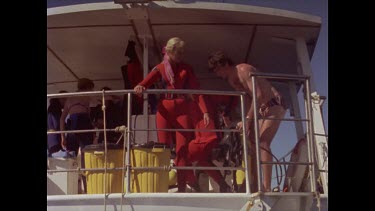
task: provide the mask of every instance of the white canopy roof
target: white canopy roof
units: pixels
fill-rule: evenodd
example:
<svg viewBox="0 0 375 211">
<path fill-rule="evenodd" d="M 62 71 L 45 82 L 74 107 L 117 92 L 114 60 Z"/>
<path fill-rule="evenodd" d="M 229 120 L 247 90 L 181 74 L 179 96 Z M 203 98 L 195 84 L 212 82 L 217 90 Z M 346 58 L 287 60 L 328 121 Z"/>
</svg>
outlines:
<svg viewBox="0 0 375 211">
<path fill-rule="evenodd" d="M 320 32 L 321 18 L 315 16 L 277 9 L 235 4 L 202 2 L 193 1 L 187 4 L 168 2 L 152 2 L 145 8 L 140 7 L 127 9 L 120 5 L 112 2 L 104 3 L 81 4 L 47 9 L 47 93 L 55 93 L 60 90 L 75 91 L 77 78 L 86 77 L 94 80 L 96 87 L 108 86 L 114 89 L 124 89 L 121 71 L 121 66 L 127 63 L 124 54 L 129 39 L 135 40 L 140 50 L 143 43 L 143 35 L 147 35 L 150 51 L 150 66 L 157 64 L 161 57 L 161 49 L 169 38 L 177 36 L 186 41 L 185 61 L 193 66 L 196 74 L 200 80 L 202 88 L 211 89 L 228 89 L 213 73 L 208 72 L 207 65 L 207 56 L 214 50 L 221 49 L 228 53 L 236 63 L 247 62 L 264 72 L 275 73 L 298 74 L 296 48 L 293 40 L 297 37 L 305 38 L 309 51 L 310 59 Z"/>
</svg>

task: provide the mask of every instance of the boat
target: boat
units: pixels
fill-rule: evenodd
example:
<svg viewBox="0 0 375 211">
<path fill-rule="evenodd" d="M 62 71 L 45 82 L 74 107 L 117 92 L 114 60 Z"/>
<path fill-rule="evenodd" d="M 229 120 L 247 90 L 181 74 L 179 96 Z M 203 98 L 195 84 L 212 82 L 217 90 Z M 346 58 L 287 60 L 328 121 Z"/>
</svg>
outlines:
<svg viewBox="0 0 375 211">
<path fill-rule="evenodd" d="M 291 151 L 289 161 L 278 161 L 273 164 L 287 168 L 284 175 L 284 183 L 282 189 L 266 192 L 259 187 L 257 192 L 250 191 L 250 164 L 245 158 L 246 191 L 242 193 L 217 193 L 211 185 L 208 192 L 196 192 L 176 193 L 172 191 L 164 192 L 134 192 L 131 187 L 130 172 L 138 169 L 130 164 L 130 155 L 126 149 L 126 164 L 117 169 L 123 172 L 121 193 L 111 193 L 79 194 L 77 188 L 79 174 L 90 170 L 81 170 L 78 159 L 47 158 L 47 211 L 62 210 L 66 211 L 75 210 L 87 211 L 106 210 L 164 210 L 168 209 L 196 211 L 254 210 L 328 210 L 328 140 L 323 121 L 322 108 L 325 98 L 316 92 L 311 61 L 321 28 L 322 22 L 320 17 L 291 11 L 234 3 L 188 0 L 184 1 L 114 0 L 89 3 L 71 1 L 63 6 L 50 6 L 47 10 L 47 98 L 81 96 L 97 96 L 104 99 L 105 95 L 114 95 L 125 96 L 123 101 L 127 106 L 127 127 L 105 128 L 101 131 L 116 131 L 124 134 L 124 147 L 130 150 L 130 139 L 136 137 L 134 141 L 139 144 L 156 141 L 154 116 L 148 111 L 148 96 L 166 91 L 161 89 L 148 90 L 145 95 L 142 114 L 132 115 L 131 105 L 134 93 L 132 89 L 127 89 L 121 69 L 128 62 L 124 54 L 131 40 L 135 43 L 135 49 L 143 68 L 143 76 L 162 60 L 162 47 L 169 38 L 176 36 L 185 40 L 188 46 L 185 53 L 185 60 L 192 65 L 201 85 L 201 90 L 177 90 L 172 93 L 196 93 L 243 96 L 242 92 L 231 91 L 230 86 L 207 69 L 207 57 L 213 50 L 222 49 L 233 57 L 235 63 L 248 62 L 261 69 L 262 73 L 254 77 L 267 77 L 287 99 L 292 118 L 285 120 L 294 122 L 296 130 L 288 133 L 294 133 L 299 141 Z M 91 78 L 97 87 L 111 86 L 111 91 L 74 92 L 78 78 Z M 231 167 L 216 167 L 222 170 L 234 169 Z M 305 110 L 300 108 L 301 96 Z M 260 167 L 255 173 L 261 178 Z M 60 134 L 61 130 L 46 134 Z M 57 93 L 66 89 L 68 93 Z M 166 170 L 170 171 L 174 166 L 169 166 Z M 100 171 L 110 171 L 106 167 Z M 240 111 L 242 120 L 245 114 Z M 244 137 L 243 144 L 247 143 Z"/>
</svg>

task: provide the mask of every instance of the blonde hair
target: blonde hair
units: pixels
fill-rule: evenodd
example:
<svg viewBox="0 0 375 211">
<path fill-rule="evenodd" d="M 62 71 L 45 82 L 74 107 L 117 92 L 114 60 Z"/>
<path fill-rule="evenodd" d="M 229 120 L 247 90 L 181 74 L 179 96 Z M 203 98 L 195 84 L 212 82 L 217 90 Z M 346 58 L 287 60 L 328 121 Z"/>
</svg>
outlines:
<svg viewBox="0 0 375 211">
<path fill-rule="evenodd" d="M 184 48 L 185 42 L 181 39 L 178 37 L 174 37 L 170 39 L 169 39 L 167 43 L 165 48 L 166 52 L 170 52 L 168 53 L 174 52 L 178 49 L 180 49 Z"/>
</svg>

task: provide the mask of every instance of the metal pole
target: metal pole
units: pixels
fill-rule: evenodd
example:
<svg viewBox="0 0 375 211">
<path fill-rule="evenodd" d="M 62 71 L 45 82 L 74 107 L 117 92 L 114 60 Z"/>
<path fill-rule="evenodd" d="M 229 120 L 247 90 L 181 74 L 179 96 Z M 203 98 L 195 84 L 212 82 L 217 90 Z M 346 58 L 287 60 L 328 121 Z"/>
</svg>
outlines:
<svg viewBox="0 0 375 211">
<path fill-rule="evenodd" d="M 215 95 L 220 95 L 237 96 L 246 92 L 232 91 L 228 91 L 206 90 L 184 89 L 148 89 L 144 91 L 144 93 L 157 94 L 163 93 L 184 94 L 194 94 Z M 92 91 L 88 92 L 84 92 L 68 93 L 50 94 L 47 94 L 47 98 L 63 98 L 77 96 L 75 97 L 81 96 L 85 96 L 100 95 L 103 93 L 100 91 Z M 121 95 L 131 93 L 135 93 L 135 91 L 131 89 L 129 90 L 107 90 L 106 92 L 107 94 L 116 95 Z"/>
<path fill-rule="evenodd" d="M 164 166 L 160 167 L 150 166 L 144 166 L 142 167 L 130 167 L 131 170 L 149 170 L 153 171 L 160 170 L 167 170 L 171 169 L 184 170 L 246 170 L 246 168 L 240 167 L 219 167 L 197 166 Z M 76 173 L 88 171 L 101 172 L 105 171 L 105 168 L 90 168 L 88 169 L 84 168 L 81 168 L 77 169 L 71 169 L 51 170 L 47 170 L 47 173 L 54 174 L 52 173 L 71 172 L 78 172 Z M 311 165 L 314 163 L 308 162 L 263 162 L 263 164 L 275 164 L 294 165 Z M 117 167 L 113 168 L 107 168 L 107 171 L 115 171 L 126 170 L 126 167 Z M 325 170 L 318 170 L 324 172 L 328 172 Z"/>
<path fill-rule="evenodd" d="M 294 118 L 272 118 L 262 117 L 257 119 L 269 120 L 273 120 L 277 121 L 275 120 L 284 121 L 291 121 L 295 122 L 308 121 L 308 119 Z"/>
<path fill-rule="evenodd" d="M 185 170 L 245 170 L 245 168 L 239 167 L 218 167 L 198 166 L 164 166 L 160 167 L 152 166 L 145 166 L 141 167 L 130 167 L 131 170 L 150 170 L 154 171 L 161 170 L 166 170 L 166 171 L 170 169 Z M 77 173 L 81 172 L 90 171 L 97 172 L 101 172 L 105 171 L 105 168 L 88 168 L 90 169 L 82 168 L 72 169 L 50 170 L 47 170 L 47 173 L 51 173 L 51 174 L 55 173 L 68 172 L 77 172 Z M 127 167 L 117 167 L 113 168 L 107 168 L 107 171 L 115 171 L 126 170 Z M 281 164 L 283 162 L 276 162 Z M 295 162 L 291 164 L 298 164 Z M 302 163 L 297 163 L 300 164 Z"/>
<path fill-rule="evenodd" d="M 130 153 L 131 149 L 130 144 L 131 122 L 131 112 L 132 94 L 130 93 L 128 93 L 128 117 L 127 122 L 128 126 L 126 138 L 126 147 L 127 145 L 126 152 L 126 170 L 127 175 L 126 182 L 127 180 L 126 187 L 126 193 L 131 192 L 130 189 L 130 175 L 131 177 L 130 170 Z M 125 143 L 124 144 L 125 146 Z"/>
<path fill-rule="evenodd" d="M 102 93 L 102 102 L 103 120 L 104 138 L 104 155 L 105 159 L 104 164 L 105 171 L 104 172 L 104 180 L 103 184 L 104 188 L 104 211 L 106 211 L 106 207 L 107 189 L 107 181 L 108 183 L 107 176 L 108 178 L 107 171 L 107 153 L 108 153 L 107 149 L 107 145 L 106 128 L 106 114 L 105 109 L 106 111 L 105 100 L 105 91 L 103 88 Z"/>
<path fill-rule="evenodd" d="M 81 130 L 73 130 L 57 131 L 49 131 L 48 130 L 47 135 L 51 134 L 55 134 L 70 133 L 82 133 L 95 132 L 99 132 L 112 131 L 116 132 L 116 129 L 105 129 L 107 130 L 101 129 L 85 129 Z"/>
<path fill-rule="evenodd" d="M 126 184 L 125 181 L 125 172 L 126 168 L 125 167 L 127 162 L 126 159 L 126 144 L 128 133 L 127 134 L 128 129 L 125 129 L 124 133 L 127 133 L 123 135 L 123 156 L 122 169 L 121 167 L 122 173 L 122 179 L 121 188 L 122 192 L 121 196 L 121 211 L 123 210 L 123 203 L 125 192 L 127 193 L 124 189 Z M 129 115 L 127 115 L 127 122 L 129 122 Z M 130 127 L 128 124 L 128 128 Z M 129 99 L 129 96 L 128 97 Z M 128 106 L 129 108 L 129 105 Z"/>
<path fill-rule="evenodd" d="M 255 134 L 256 150 L 257 167 L 258 185 L 258 191 L 262 191 L 262 185 L 261 181 L 263 181 L 261 171 L 260 151 L 259 140 L 259 134 L 258 115 L 258 110 L 256 102 L 257 101 L 256 96 L 256 83 L 255 76 L 251 75 L 252 79 L 253 102 L 252 102 L 254 105 L 254 126 L 255 126 L 254 130 Z"/>
<path fill-rule="evenodd" d="M 310 174 L 311 190 L 314 194 L 316 192 L 315 169 L 315 163 L 313 139 L 313 124 L 311 103 L 310 88 L 310 83 L 309 79 L 306 79 L 305 83 L 306 93 L 306 106 L 307 110 L 306 114 L 308 119 L 309 119 L 308 124 L 308 140 L 308 145 L 309 162 L 312 162 Z"/>
<path fill-rule="evenodd" d="M 133 129 L 133 131 L 170 131 L 191 132 L 195 132 L 199 131 L 204 132 L 238 132 L 238 129 Z"/>
<path fill-rule="evenodd" d="M 244 125 L 242 129 L 243 135 L 242 137 L 243 141 L 244 159 L 245 163 L 246 187 L 246 194 L 251 194 L 250 189 L 250 175 L 248 159 L 247 144 L 247 130 L 245 126 Z M 240 97 L 241 105 L 241 114 L 242 122 L 244 123 L 246 122 L 245 113 L 245 106 L 244 102 L 245 102 L 243 93 Z"/>
</svg>

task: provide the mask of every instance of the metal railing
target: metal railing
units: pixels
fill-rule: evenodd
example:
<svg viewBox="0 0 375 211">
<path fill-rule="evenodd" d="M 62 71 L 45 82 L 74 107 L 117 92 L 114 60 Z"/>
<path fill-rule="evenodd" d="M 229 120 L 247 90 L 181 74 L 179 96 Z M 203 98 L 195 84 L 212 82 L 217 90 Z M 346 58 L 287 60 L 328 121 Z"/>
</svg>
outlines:
<svg viewBox="0 0 375 211">
<path fill-rule="evenodd" d="M 48 173 L 63 172 L 69 172 L 76 171 L 74 172 L 95 171 L 104 171 L 106 176 L 106 171 L 113 171 L 122 170 L 122 178 L 125 177 L 123 169 L 126 169 L 126 188 L 124 192 L 124 184 L 122 184 L 122 194 L 126 194 L 131 190 L 130 183 L 131 170 L 135 169 L 144 170 L 151 170 L 149 171 L 177 169 L 186 170 L 244 170 L 247 176 L 249 173 L 247 159 L 244 159 L 245 163 L 245 168 L 241 167 L 214 167 L 192 166 L 180 166 L 146 167 L 132 167 L 130 161 L 130 150 L 125 149 L 130 149 L 131 133 L 134 131 L 195 131 L 228 132 L 240 132 L 239 130 L 233 129 L 139 129 L 131 127 L 131 107 L 132 95 L 135 94 L 134 90 L 105 90 L 101 91 L 95 91 L 71 93 L 48 94 L 46 98 L 61 98 L 85 96 L 93 96 L 101 94 L 102 95 L 103 115 L 103 122 L 106 123 L 105 110 L 105 95 L 122 95 L 126 94 L 128 99 L 127 104 L 127 123 L 128 127 L 123 132 L 127 134 L 124 137 L 124 154 L 125 158 L 123 158 L 123 167 L 113 168 L 107 168 L 107 150 L 106 131 L 115 131 L 119 132 L 118 129 L 107 129 L 105 124 L 103 129 L 70 130 L 62 131 L 50 131 L 46 134 L 84 133 L 91 132 L 104 132 L 104 144 L 105 148 L 104 152 L 105 160 L 105 164 L 104 168 L 90 168 L 86 169 L 84 168 L 57 170 L 47 170 Z M 244 100 L 245 92 L 223 91 L 199 90 L 190 90 L 186 89 L 182 90 L 149 89 L 143 92 L 146 94 L 159 94 L 163 93 L 184 94 L 193 94 L 216 95 L 240 96 L 241 104 L 241 110 L 245 110 Z M 246 177 L 246 193 L 250 195 L 250 182 L 248 177 Z M 246 136 L 242 136 L 244 149 L 247 149 L 247 140 Z M 242 133 L 246 135 L 246 127 L 243 126 Z M 244 150 L 244 157 L 247 157 L 247 150 Z M 244 119 L 244 112 L 242 112 L 242 119 Z M 104 177 L 104 184 L 106 184 L 106 177 Z"/>
<path fill-rule="evenodd" d="M 310 77 L 308 76 L 297 75 L 277 74 L 256 73 L 252 73 L 250 76 L 252 81 L 252 95 L 257 97 L 256 83 L 257 83 L 256 79 L 257 77 L 261 78 L 281 80 L 287 80 L 302 81 L 304 85 L 305 92 L 304 93 L 306 101 L 305 105 L 307 113 L 306 112 L 307 119 L 296 119 L 296 121 L 307 121 L 307 136 L 308 162 L 293 162 L 293 165 L 307 165 L 311 168 L 309 168 L 311 192 L 316 192 L 315 169 L 315 160 L 313 142 L 313 123 L 311 105 L 311 97 L 309 96 L 306 97 L 306 93 L 310 94 Z M 272 119 L 276 120 L 276 118 L 259 118 L 257 100 L 255 97 L 253 98 L 254 112 L 255 133 L 256 151 L 257 172 L 258 180 L 258 190 L 262 190 L 261 181 L 262 181 L 261 164 L 288 164 L 288 162 L 262 162 L 260 158 L 260 149 L 259 124 L 258 119 Z"/>
<path fill-rule="evenodd" d="M 258 107 L 255 99 L 252 103 L 254 103 L 254 124 L 256 156 L 256 171 L 257 175 L 258 191 L 262 191 L 262 175 L 261 164 L 268 164 L 306 165 L 310 166 L 310 181 L 312 193 L 316 191 L 314 150 L 313 143 L 313 125 L 311 109 L 311 101 L 310 97 L 304 97 L 307 101 L 305 105 L 307 112 L 307 119 L 289 118 L 276 119 L 274 118 L 260 118 L 258 115 Z M 104 132 L 105 158 L 105 164 L 104 168 L 86 169 L 47 170 L 48 173 L 75 171 L 81 172 L 82 171 L 106 171 L 122 170 L 122 182 L 124 182 L 125 173 L 124 169 L 126 169 L 126 187 L 124 192 L 124 184 L 122 184 L 122 194 L 127 194 L 131 191 L 130 182 L 131 170 L 136 169 L 147 169 L 151 171 L 164 169 L 165 170 L 175 169 L 228 170 L 245 170 L 246 194 L 250 194 L 250 175 L 248 159 L 248 137 L 245 135 L 242 136 L 245 168 L 241 167 L 212 167 L 190 166 L 178 167 L 174 166 L 162 167 L 132 167 L 130 161 L 130 150 L 125 149 L 131 149 L 130 143 L 132 131 L 203 131 L 226 132 L 240 132 L 239 130 L 233 129 L 143 129 L 131 128 L 132 100 L 132 95 L 135 94 L 134 90 L 104 90 L 102 91 L 97 91 L 70 93 L 48 94 L 47 98 L 60 98 L 84 96 L 102 95 L 103 115 L 103 122 L 106 123 L 105 108 L 105 95 L 127 95 L 127 127 L 124 132 L 117 129 L 107 129 L 105 124 L 103 129 L 60 131 L 47 132 L 47 134 L 75 133 L 94 132 Z M 258 119 L 264 119 L 286 121 L 307 121 L 308 162 L 262 162 L 260 158 L 260 153 L 259 126 Z M 114 131 L 126 133 L 124 136 L 124 148 L 123 167 L 115 168 L 109 168 L 106 166 L 107 162 L 107 147 L 106 131 Z M 146 94 L 159 94 L 163 93 L 184 94 L 222 95 L 233 96 L 239 96 L 241 108 L 241 121 L 246 122 L 245 100 L 246 92 L 230 91 L 196 90 L 190 90 L 186 89 L 180 90 L 149 89 L 143 92 Z M 260 77 L 270 79 L 302 81 L 306 90 L 305 94 L 310 92 L 309 76 L 301 76 L 281 74 L 263 74 L 257 73 L 251 75 L 253 96 L 256 96 L 256 77 Z M 247 127 L 242 127 L 242 134 L 247 134 Z"/>
</svg>

